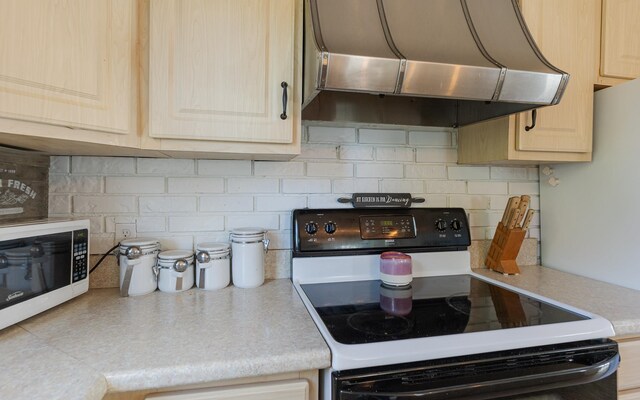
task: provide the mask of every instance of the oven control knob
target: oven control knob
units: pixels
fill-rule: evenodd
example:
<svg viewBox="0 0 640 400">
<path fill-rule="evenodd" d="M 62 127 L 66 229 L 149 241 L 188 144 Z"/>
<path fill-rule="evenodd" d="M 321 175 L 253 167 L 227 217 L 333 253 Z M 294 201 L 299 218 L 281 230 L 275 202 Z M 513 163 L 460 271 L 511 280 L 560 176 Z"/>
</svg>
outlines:
<svg viewBox="0 0 640 400">
<path fill-rule="evenodd" d="M 337 228 L 335 223 L 333 222 L 329 222 L 325 224 L 324 228 L 326 233 L 331 234 L 335 233 L 336 229 Z"/>
<path fill-rule="evenodd" d="M 316 234 L 318 230 L 318 226 L 316 223 L 312 222 L 305 224 L 305 232 L 309 234 L 310 235 Z"/>
<path fill-rule="evenodd" d="M 453 219 L 450 224 L 451 228 L 455 231 L 460 231 L 462 227 L 462 225 L 460 221 L 456 219 Z"/>
<path fill-rule="evenodd" d="M 447 227 L 447 222 L 441 219 L 438 219 L 435 225 L 437 230 L 443 232 L 441 231 L 445 231 Z"/>
</svg>

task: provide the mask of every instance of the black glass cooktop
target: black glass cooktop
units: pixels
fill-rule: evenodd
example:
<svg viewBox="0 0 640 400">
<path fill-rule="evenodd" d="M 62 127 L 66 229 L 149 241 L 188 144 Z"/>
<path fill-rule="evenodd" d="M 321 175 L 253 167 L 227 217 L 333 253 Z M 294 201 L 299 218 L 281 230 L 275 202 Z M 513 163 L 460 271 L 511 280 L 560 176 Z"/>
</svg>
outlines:
<svg viewBox="0 0 640 400">
<path fill-rule="evenodd" d="M 583 320 L 588 318 L 555 306 L 483 281 L 469 275 L 456 275 L 437 277 L 415 278 L 409 287 L 399 288 L 387 287 L 378 280 L 312 284 L 302 284 L 302 288 L 336 341 L 345 344 L 357 344 L 475 332 L 496 330 Z"/>
</svg>

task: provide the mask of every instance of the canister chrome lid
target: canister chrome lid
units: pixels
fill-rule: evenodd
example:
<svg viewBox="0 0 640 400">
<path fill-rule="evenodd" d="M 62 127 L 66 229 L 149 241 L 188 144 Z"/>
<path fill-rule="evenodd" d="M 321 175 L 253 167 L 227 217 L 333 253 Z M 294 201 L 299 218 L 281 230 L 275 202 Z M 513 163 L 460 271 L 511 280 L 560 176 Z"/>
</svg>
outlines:
<svg viewBox="0 0 640 400">
<path fill-rule="evenodd" d="M 263 240 L 267 231 L 263 228 L 257 227 L 243 227 L 234 229 L 230 233 L 230 239 L 234 242 L 238 242 L 243 243 L 260 241 Z"/>
<path fill-rule="evenodd" d="M 158 253 L 158 266 L 161 268 L 175 269 L 179 272 L 183 272 L 187 267 L 193 264 L 194 260 L 194 253 L 189 250 L 169 250 Z M 187 265 L 185 266 L 181 265 L 182 259 Z"/>
<path fill-rule="evenodd" d="M 152 238 L 133 238 L 131 239 L 127 239 L 120 242 L 120 246 L 119 250 L 120 254 L 125 255 L 127 254 L 127 249 L 134 247 L 138 247 L 143 255 L 152 253 L 156 251 L 160 248 L 160 243 L 158 239 Z"/>
<path fill-rule="evenodd" d="M 198 243 L 196 247 L 197 251 L 205 251 L 212 255 L 215 254 L 228 252 L 231 246 L 227 243 L 217 242 L 205 242 L 203 243 Z"/>
</svg>

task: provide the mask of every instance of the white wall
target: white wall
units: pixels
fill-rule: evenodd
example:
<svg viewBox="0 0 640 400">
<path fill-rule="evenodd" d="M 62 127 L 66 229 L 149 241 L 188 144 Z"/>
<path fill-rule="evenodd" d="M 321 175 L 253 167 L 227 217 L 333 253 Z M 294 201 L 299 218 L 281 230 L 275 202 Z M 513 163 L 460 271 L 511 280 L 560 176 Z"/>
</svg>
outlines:
<svg viewBox="0 0 640 400">
<path fill-rule="evenodd" d="M 93 254 L 105 252 L 115 243 L 115 223 L 135 223 L 138 236 L 151 236 L 160 238 L 164 248 L 191 248 L 200 241 L 227 240 L 229 230 L 241 226 L 261 226 L 270 230 L 272 249 L 289 249 L 291 229 L 290 210 L 303 207 L 320 208 L 345 206 L 336 202 L 336 198 L 355 192 L 407 192 L 426 198 L 426 207 L 463 207 L 469 212 L 472 239 L 491 239 L 509 195 L 532 194 L 532 208 L 539 209 L 538 168 L 533 167 L 457 166 L 456 130 L 430 129 L 390 130 L 350 127 L 309 126 L 305 129 L 301 155 L 288 162 L 131 158 L 111 157 L 52 157 L 50 175 L 50 216 L 91 218 L 92 225 L 91 245 Z M 529 235 L 539 238 L 539 224 L 537 216 Z"/>
</svg>

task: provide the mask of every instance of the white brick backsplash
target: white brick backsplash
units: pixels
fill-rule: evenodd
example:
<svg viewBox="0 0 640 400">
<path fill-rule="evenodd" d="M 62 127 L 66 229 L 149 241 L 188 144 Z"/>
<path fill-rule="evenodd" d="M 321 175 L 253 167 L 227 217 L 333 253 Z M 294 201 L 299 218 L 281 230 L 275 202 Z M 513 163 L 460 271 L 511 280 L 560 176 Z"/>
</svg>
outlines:
<svg viewBox="0 0 640 400">
<path fill-rule="evenodd" d="M 226 217 L 226 227 L 229 231 L 237 228 L 246 227 L 260 227 L 269 230 L 279 230 L 279 216 L 272 214 L 256 214 L 254 215 L 231 215 Z"/>
<path fill-rule="evenodd" d="M 345 160 L 373 160 L 373 147 L 368 146 L 356 145 L 344 145 L 339 147 L 339 158 Z"/>
<path fill-rule="evenodd" d="M 401 178 L 404 176 L 403 165 L 401 164 L 386 164 L 366 163 L 356 165 L 356 176 L 358 177 L 371 178 L 375 177 L 380 178 Z"/>
<path fill-rule="evenodd" d="M 308 208 L 352 208 L 352 204 L 340 203 L 337 200 L 340 195 L 313 195 L 308 197 Z"/>
<path fill-rule="evenodd" d="M 66 173 L 70 173 L 70 156 L 50 156 L 50 174 Z"/>
<path fill-rule="evenodd" d="M 79 195 L 73 197 L 73 213 L 133 213 L 137 212 L 137 207 L 136 198 L 133 196 L 126 196 L 108 195 L 102 196 L 87 196 Z"/>
<path fill-rule="evenodd" d="M 49 181 L 49 191 L 55 193 L 100 193 L 102 190 L 102 177 L 90 176 L 57 175 L 51 174 Z"/>
<path fill-rule="evenodd" d="M 224 212 L 247 211 L 253 211 L 253 196 L 201 196 L 199 199 L 199 210 L 203 212 Z"/>
<path fill-rule="evenodd" d="M 414 159 L 414 148 L 398 147 L 377 147 L 375 150 L 376 156 L 376 160 L 383 161 L 393 161 L 412 162 Z"/>
<path fill-rule="evenodd" d="M 300 162 L 294 162 L 264 161 L 265 162 L 256 161 L 254 164 L 254 176 L 300 176 L 304 175 L 304 163 Z"/>
<path fill-rule="evenodd" d="M 457 149 L 426 148 L 416 148 L 416 161 L 420 163 L 457 163 Z"/>
<path fill-rule="evenodd" d="M 413 131 L 409 133 L 409 145 L 425 146 L 452 147 L 452 139 L 451 132 L 445 131 L 425 131 L 423 132 Z"/>
<path fill-rule="evenodd" d="M 135 158 L 117 157 L 95 157 L 73 156 L 71 162 L 71 167 L 72 173 L 83 174 L 135 174 Z"/>
<path fill-rule="evenodd" d="M 71 196 L 67 195 L 61 195 L 49 194 L 49 214 L 67 214 L 71 213 Z"/>
<path fill-rule="evenodd" d="M 464 207 L 471 216 L 471 233 L 474 240 L 490 239 L 510 196 L 528 194 L 532 196 L 531 208 L 540 211 L 538 166 L 457 166 L 457 133 L 454 129 L 357 126 L 304 126 L 300 155 L 289 161 L 214 160 L 60 156 L 50 157 L 49 211 L 52 216 L 89 218 L 92 230 L 91 245 L 95 252 L 105 251 L 114 244 L 116 223 L 134 223 L 139 236 L 159 237 L 164 249 L 192 249 L 196 243 L 207 241 L 228 241 L 228 231 L 234 227 L 259 226 L 269 229 L 272 250 L 288 254 L 291 247 L 291 210 L 302 208 L 352 208 L 350 204 L 337 203 L 337 198 L 360 192 L 408 192 L 427 201 L 414 207 Z M 530 236 L 539 238 L 539 215 L 535 215 Z M 283 258 L 270 256 L 273 261 Z"/>
<path fill-rule="evenodd" d="M 164 176 L 171 175 L 191 175 L 195 173 L 195 161 L 190 159 L 165 159 L 143 158 L 137 159 L 137 172 L 143 174 L 159 174 Z"/>
<path fill-rule="evenodd" d="M 491 167 L 491 179 L 502 180 L 528 180 L 528 172 L 527 168 L 507 167 Z"/>
<path fill-rule="evenodd" d="M 311 143 L 356 143 L 356 132 L 355 128 L 345 127 L 331 127 L 309 126 L 308 129 L 308 141 Z"/>
<path fill-rule="evenodd" d="M 443 180 L 439 181 L 428 181 L 426 184 L 426 189 L 427 193 L 466 193 L 467 189 L 467 183 L 463 181 L 446 181 Z"/>
<path fill-rule="evenodd" d="M 282 184 L 282 188 L 283 193 L 327 193 L 331 192 L 331 181 L 328 179 L 283 179 Z"/>
<path fill-rule="evenodd" d="M 401 144 L 403 145 L 407 143 L 407 133 L 403 130 L 372 129 L 359 129 L 359 143 L 372 144 Z"/>
<path fill-rule="evenodd" d="M 306 207 L 307 198 L 303 196 L 287 196 L 282 195 L 278 196 L 256 196 L 256 211 L 289 211 L 293 209 Z"/>
<path fill-rule="evenodd" d="M 355 179 L 339 179 L 333 180 L 333 193 L 345 193 L 368 192 L 376 192 L 379 190 L 378 179 L 370 178 L 359 178 Z"/>
<path fill-rule="evenodd" d="M 307 144 L 301 147 L 301 154 L 294 158 L 294 160 L 309 159 L 337 159 L 338 150 L 338 146 L 334 145 L 318 144 Z"/>
<path fill-rule="evenodd" d="M 380 182 L 381 192 L 411 193 L 424 193 L 424 182 L 421 180 L 393 180 L 385 179 Z"/>
<path fill-rule="evenodd" d="M 424 197 L 426 202 L 417 204 L 416 206 L 423 207 L 448 207 L 448 200 L 446 195 L 431 195 L 431 194 L 423 196 L 414 194 L 414 196 L 419 197 Z"/>
<path fill-rule="evenodd" d="M 175 193 L 186 194 L 195 193 L 224 193 L 224 178 L 192 177 L 181 177 L 179 178 L 168 178 L 168 193 Z"/>
<path fill-rule="evenodd" d="M 471 167 L 449 166 L 448 169 L 448 178 L 452 180 L 486 180 L 490 179 L 490 171 L 489 167 Z"/>
<path fill-rule="evenodd" d="M 155 232 L 164 232 L 166 229 L 166 217 L 140 217 L 136 219 L 136 229 L 138 233 Z"/>
<path fill-rule="evenodd" d="M 197 170 L 199 175 L 220 176 L 247 176 L 252 174 L 252 168 L 251 161 L 237 160 L 197 160 Z"/>
<path fill-rule="evenodd" d="M 352 177 L 354 168 L 353 164 L 349 163 L 315 163 L 307 162 L 307 176 L 318 177 L 320 176 L 325 177 Z"/>
<path fill-rule="evenodd" d="M 173 213 L 196 212 L 196 197 L 188 196 L 150 196 L 148 197 L 140 197 L 139 200 L 140 213 L 153 213 L 157 212 L 162 213 Z"/>
<path fill-rule="evenodd" d="M 468 182 L 468 193 L 473 194 L 507 194 L 507 182 Z"/>
<path fill-rule="evenodd" d="M 208 216 L 198 215 L 200 216 L 169 217 L 169 231 L 174 232 L 191 232 L 214 231 L 220 231 L 224 230 L 224 216 Z"/>
<path fill-rule="evenodd" d="M 442 179 L 446 178 L 446 167 L 442 165 L 432 164 L 409 164 L 405 166 L 405 176 L 408 178 L 436 179 Z"/>
<path fill-rule="evenodd" d="M 476 195 L 451 195 L 449 199 L 449 203 L 450 207 L 460 207 L 464 208 L 468 210 L 481 210 L 488 209 L 490 204 L 490 199 L 488 196 Z"/>
<path fill-rule="evenodd" d="M 133 194 L 140 193 L 165 193 L 165 177 L 106 177 L 105 190 L 106 193 L 129 193 Z"/>
<path fill-rule="evenodd" d="M 192 235 L 168 235 L 170 236 L 158 235 L 157 234 L 153 236 L 158 239 L 160 243 L 162 251 L 178 249 L 183 250 L 194 250 L 194 241 Z"/>
<path fill-rule="evenodd" d="M 509 182 L 509 194 L 520 195 L 525 194 L 530 195 L 539 194 L 539 182 Z"/>
<path fill-rule="evenodd" d="M 279 190 L 279 180 L 270 178 L 229 178 L 227 181 L 227 189 L 229 193 L 277 193 Z"/>
</svg>

